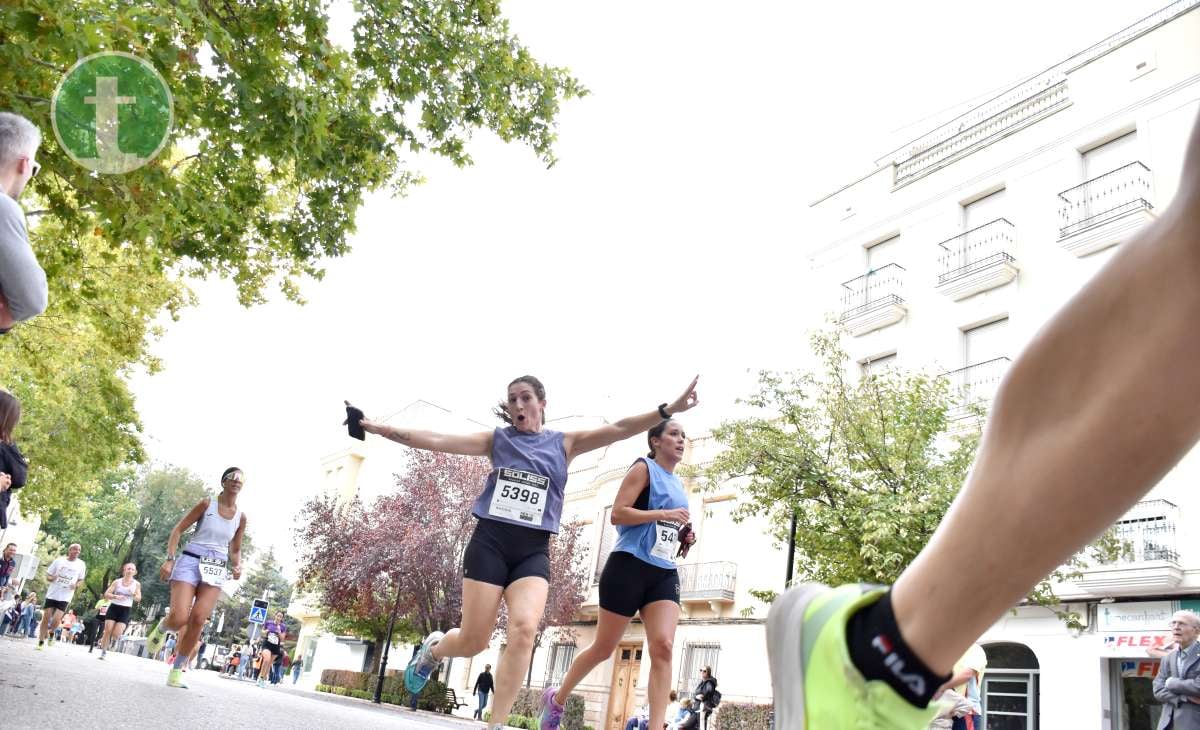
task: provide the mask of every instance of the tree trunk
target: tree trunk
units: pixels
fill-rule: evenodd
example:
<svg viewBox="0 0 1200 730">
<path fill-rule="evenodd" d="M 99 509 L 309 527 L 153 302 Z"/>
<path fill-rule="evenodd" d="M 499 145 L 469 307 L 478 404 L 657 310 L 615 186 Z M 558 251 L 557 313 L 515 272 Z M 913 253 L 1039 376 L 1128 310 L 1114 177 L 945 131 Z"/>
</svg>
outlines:
<svg viewBox="0 0 1200 730">
<path fill-rule="evenodd" d="M 374 646 L 372 654 L 371 667 L 369 671 L 370 674 L 378 674 L 383 648 L 386 640 L 382 637 L 374 637 Z"/>
<path fill-rule="evenodd" d="M 537 635 L 533 644 L 527 673 L 526 688 L 530 688 L 532 674 L 533 660 L 536 654 L 536 651 L 540 644 L 541 636 Z"/>
</svg>

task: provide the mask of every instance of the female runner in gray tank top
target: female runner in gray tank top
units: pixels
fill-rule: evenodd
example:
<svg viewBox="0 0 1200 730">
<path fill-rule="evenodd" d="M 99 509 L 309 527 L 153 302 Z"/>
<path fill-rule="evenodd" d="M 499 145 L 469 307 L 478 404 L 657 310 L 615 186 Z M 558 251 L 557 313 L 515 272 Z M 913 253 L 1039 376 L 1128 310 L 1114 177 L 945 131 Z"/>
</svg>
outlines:
<svg viewBox="0 0 1200 730">
<path fill-rule="evenodd" d="M 462 625 L 444 634 L 435 631 L 427 637 L 405 671 L 405 683 L 410 692 L 418 695 L 434 669 L 445 657 L 471 657 L 485 650 L 495 629 L 501 597 L 508 607 L 507 649 L 495 672 L 495 693 L 490 727 L 503 727 L 528 668 L 535 632 L 545 608 L 549 587 L 549 536 L 558 531 L 569 462 L 577 456 L 640 434 L 671 415 L 697 406 L 696 377 L 676 400 L 648 412 L 586 431 L 560 433 L 545 429 L 545 386 L 534 376 L 521 376 L 508 384 L 507 397 L 494 412 L 508 425 L 493 431 L 466 435 L 453 435 L 397 428 L 362 418 L 362 429 L 416 449 L 491 458 L 492 470 L 471 512 L 479 521 L 464 556 L 464 578 L 462 588 Z"/>
<path fill-rule="evenodd" d="M 166 560 L 159 572 L 161 580 L 170 581 L 171 599 L 170 611 L 147 636 L 146 648 L 149 655 L 154 656 L 162 646 L 168 632 L 179 632 L 175 660 L 168 674 L 167 686 L 186 689 L 182 673 L 221 592 L 221 587 L 230 573 L 235 581 L 241 577 L 241 544 L 246 524 L 246 517 L 237 506 L 237 499 L 244 482 L 242 470 L 231 466 L 221 476 L 222 491 L 216 498 L 204 498 L 180 520 L 169 535 Z M 194 524 L 197 528 L 186 546 L 176 555 L 182 533 Z"/>
<path fill-rule="evenodd" d="M 112 581 L 102 596 L 110 602 L 105 618 L 99 659 L 105 659 L 107 650 L 113 642 L 122 636 L 128 623 L 133 603 L 141 601 L 142 596 L 139 582 L 135 577 L 138 572 L 134 563 L 126 563 L 122 569 L 122 576 Z"/>
</svg>

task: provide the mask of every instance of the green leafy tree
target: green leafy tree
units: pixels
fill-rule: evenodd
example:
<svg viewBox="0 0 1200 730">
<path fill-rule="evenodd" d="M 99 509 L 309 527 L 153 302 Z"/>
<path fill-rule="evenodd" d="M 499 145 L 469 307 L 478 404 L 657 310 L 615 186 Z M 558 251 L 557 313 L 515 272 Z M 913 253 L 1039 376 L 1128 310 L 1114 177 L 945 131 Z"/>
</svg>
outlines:
<svg viewBox="0 0 1200 730">
<path fill-rule="evenodd" d="M 742 401 L 760 411 L 760 415 L 722 423 L 713 434 L 725 447 L 704 471 L 709 488 L 731 481 L 739 486 L 744 499 L 734 517 L 765 516 L 775 537 L 785 544 L 794 514 L 797 580 L 838 584 L 858 582 L 891 584 L 926 545 L 966 478 L 978 445 L 979 429 L 952 429 L 948 414 L 961 403 L 944 378 L 890 368 L 853 381 L 847 377 L 850 362 L 836 332 L 822 332 L 811 337 L 812 349 L 819 359 L 820 369 L 810 372 L 760 373 L 758 392 Z M 1028 599 L 1053 608 L 1057 603 L 1051 584 L 1074 577 L 1088 561 L 1110 560 L 1119 546 L 1110 535 L 1043 581 Z M 765 602 L 774 599 L 773 590 L 760 590 L 755 594 Z M 970 405 L 976 424 L 983 414 L 981 407 Z"/>
<path fill-rule="evenodd" d="M 19 326 L 0 343 L 5 383 L 25 405 L 26 421 L 18 435 L 33 463 L 24 503 L 33 512 L 68 511 L 81 494 L 97 488 L 96 475 L 143 459 L 138 418 L 124 378 L 132 367 L 157 368 L 147 348 L 162 314 L 173 316 L 191 301 L 183 277 L 225 276 L 235 281 L 242 303 L 261 302 L 272 285 L 296 300 L 301 278 L 322 276 L 324 260 L 345 254 L 357 211 L 367 193 L 386 187 L 400 195 L 421 178 L 411 161 L 424 152 L 469 165 L 468 141 L 478 129 L 526 145 L 548 165 L 554 162 L 555 121 L 562 101 L 586 92 L 567 71 L 540 63 L 512 34 L 496 0 L 357 0 L 352 48 L 341 48 L 330 39 L 328 3 L 288 0 L 241 3 L 184 0 L 168 3 L 130 3 L 113 0 L 18 0 L 0 5 L 0 108 L 24 114 L 43 129 L 42 172 L 21 199 L 29 212 L 34 247 L 51 283 L 51 307 L 42 317 Z M 155 161 L 125 175 L 95 175 L 69 159 L 50 132 L 51 97 L 62 76 L 77 60 L 100 51 L 126 51 L 151 62 L 167 81 L 174 98 L 174 137 Z"/>
<path fill-rule="evenodd" d="M 76 590 L 72 606 L 78 614 L 91 608 L 99 600 L 108 584 L 119 575 L 121 566 L 126 560 L 130 536 L 139 514 L 138 505 L 130 493 L 137 474 L 131 469 L 123 469 L 106 475 L 97 490 L 84 498 L 68 513 L 55 512 L 42 526 L 42 531 L 55 536 L 64 546 L 77 541 L 81 547 L 81 556 L 87 567 L 84 584 Z"/>
<path fill-rule="evenodd" d="M 127 467 L 109 473 L 99 480 L 100 485 L 95 491 L 83 494 L 71 504 L 69 511 L 54 511 L 43 524 L 43 531 L 54 536 L 62 546 L 76 541 L 82 545 L 81 555 L 87 566 L 85 584 L 76 591 L 77 610 L 93 606 L 111 580 L 119 576 L 122 564 L 133 562 L 137 567 L 143 595 L 142 605 L 134 607 L 134 615 L 139 617 L 153 605 L 166 606 L 169 602 L 169 585 L 158 578 L 158 570 L 165 558 L 167 539 L 176 522 L 200 500 L 209 495 L 202 480 L 183 468 L 163 467 L 138 471 Z"/>
</svg>

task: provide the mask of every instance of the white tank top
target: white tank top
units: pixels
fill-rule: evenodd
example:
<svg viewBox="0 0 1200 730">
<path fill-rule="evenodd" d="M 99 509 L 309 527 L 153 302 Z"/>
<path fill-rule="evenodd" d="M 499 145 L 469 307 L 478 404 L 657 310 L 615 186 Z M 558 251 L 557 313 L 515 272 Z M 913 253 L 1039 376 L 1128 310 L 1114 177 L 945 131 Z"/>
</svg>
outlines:
<svg viewBox="0 0 1200 730">
<path fill-rule="evenodd" d="M 209 504 L 197 525 L 196 530 L 187 547 L 218 551 L 223 554 L 227 554 L 229 544 L 233 538 L 240 524 L 242 512 L 238 509 L 232 519 L 225 519 L 219 513 L 217 497 L 209 499 Z"/>
<path fill-rule="evenodd" d="M 131 607 L 133 602 L 133 597 L 137 591 L 138 583 L 136 579 L 132 580 L 128 586 L 124 586 L 123 578 L 116 581 L 116 585 L 113 592 L 119 597 L 111 601 L 113 605 L 117 605 Z"/>
</svg>

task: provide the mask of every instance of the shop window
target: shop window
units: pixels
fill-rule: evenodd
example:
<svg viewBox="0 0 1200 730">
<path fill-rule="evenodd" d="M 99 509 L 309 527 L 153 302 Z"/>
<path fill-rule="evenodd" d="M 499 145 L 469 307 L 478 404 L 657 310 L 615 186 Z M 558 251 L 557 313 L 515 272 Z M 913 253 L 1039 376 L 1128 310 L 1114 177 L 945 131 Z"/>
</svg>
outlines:
<svg viewBox="0 0 1200 730">
<path fill-rule="evenodd" d="M 547 673 L 544 686 L 560 686 L 576 652 L 576 645 L 572 642 L 559 642 L 551 645 L 549 658 L 547 662 Z"/>
<path fill-rule="evenodd" d="M 1035 654 L 1025 645 L 1013 643 L 1000 643 L 983 646 L 989 663 L 984 676 L 982 697 L 984 716 L 984 726 L 989 730 L 1035 730 L 1039 727 L 1038 718 L 1038 697 L 1039 664 Z"/>
<path fill-rule="evenodd" d="M 700 682 L 700 669 L 705 666 L 711 667 L 714 676 L 720 681 L 718 663 L 720 648 L 719 643 L 705 642 L 688 643 L 685 647 L 680 667 L 680 674 L 676 692 L 683 696 L 691 696 L 691 692 Z"/>
</svg>

